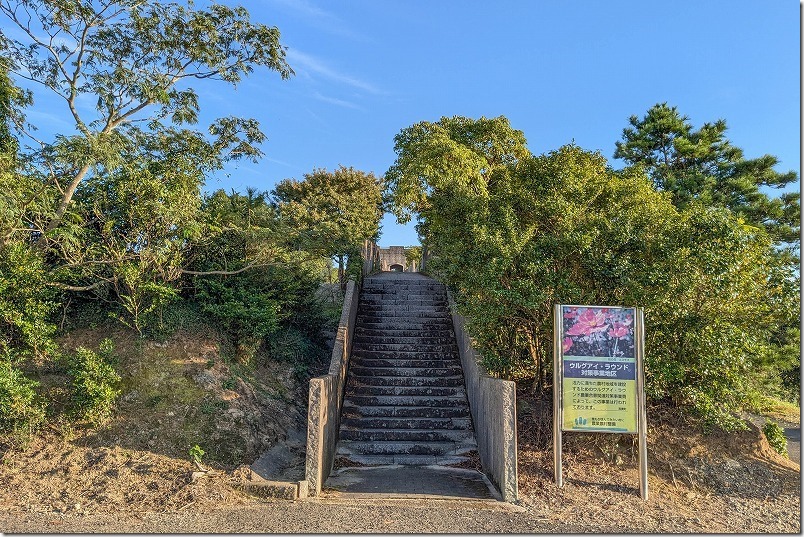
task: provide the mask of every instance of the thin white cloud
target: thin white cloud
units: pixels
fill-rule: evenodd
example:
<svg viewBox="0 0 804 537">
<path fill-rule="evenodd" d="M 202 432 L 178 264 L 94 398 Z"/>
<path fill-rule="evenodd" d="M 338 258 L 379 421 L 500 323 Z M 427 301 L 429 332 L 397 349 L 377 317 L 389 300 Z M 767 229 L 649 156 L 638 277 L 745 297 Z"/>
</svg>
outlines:
<svg viewBox="0 0 804 537">
<path fill-rule="evenodd" d="M 286 167 L 293 169 L 299 170 L 302 169 L 297 166 L 298 165 L 293 164 L 277 159 L 269 157 L 264 156 L 263 155 L 262 160 L 280 165 Z"/>
<path fill-rule="evenodd" d="M 354 109 L 359 110 L 365 110 L 365 109 L 354 103 L 348 101 L 327 96 L 321 94 L 317 92 L 314 92 L 313 95 L 318 100 L 339 106 L 346 108 Z"/>
<path fill-rule="evenodd" d="M 312 4 L 305 0 L 274 0 L 274 3 L 278 4 L 297 12 L 302 15 L 313 18 L 323 18 L 330 19 L 335 18 L 332 14 Z"/>
<path fill-rule="evenodd" d="M 326 64 L 321 60 L 310 55 L 301 52 L 296 49 L 289 48 L 286 54 L 288 62 L 297 72 L 302 71 L 306 71 L 308 75 L 312 74 L 316 74 L 332 81 L 374 94 L 382 94 L 383 92 L 374 85 L 370 83 L 337 71 Z"/>
<path fill-rule="evenodd" d="M 361 41 L 365 41 L 366 37 L 354 33 L 343 20 L 332 13 L 313 4 L 306 0 L 273 0 L 274 5 L 279 6 L 287 11 L 293 12 L 307 23 L 313 26 L 332 34 L 347 37 Z"/>
</svg>

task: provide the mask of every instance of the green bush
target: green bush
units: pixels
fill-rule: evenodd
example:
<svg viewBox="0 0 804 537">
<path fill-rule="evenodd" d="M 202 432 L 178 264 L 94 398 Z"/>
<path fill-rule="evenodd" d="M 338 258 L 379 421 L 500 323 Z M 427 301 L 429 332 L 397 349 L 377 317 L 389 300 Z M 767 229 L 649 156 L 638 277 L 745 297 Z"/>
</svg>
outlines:
<svg viewBox="0 0 804 537">
<path fill-rule="evenodd" d="M 310 365 L 314 362 L 321 362 L 327 358 L 326 349 L 311 339 L 310 335 L 298 329 L 291 327 L 274 334 L 267 339 L 266 345 L 270 358 L 279 361 L 292 365 L 294 374 L 297 380 L 306 381 L 310 375 Z"/>
<path fill-rule="evenodd" d="M 74 353 L 68 357 L 68 374 L 71 379 L 71 391 L 70 410 L 73 416 L 94 425 L 102 424 L 109 419 L 116 399 L 120 394 L 119 384 L 121 379 L 111 363 L 115 360 L 112 341 L 107 338 L 100 345 L 98 353 L 83 347 L 78 347 Z"/>
<path fill-rule="evenodd" d="M 197 298 L 201 311 L 207 315 L 212 324 L 219 326 L 237 347 L 239 356 L 243 361 L 249 361 L 262 343 L 263 339 L 277 329 L 280 319 L 280 303 L 272 289 L 264 287 L 247 275 L 239 275 L 235 277 L 224 278 L 214 277 L 197 280 Z"/>
<path fill-rule="evenodd" d="M 52 338 L 56 328 L 50 321 L 50 316 L 58 306 L 57 293 L 53 287 L 49 285 L 51 277 L 46 269 L 41 255 L 26 244 L 20 243 L 13 243 L 0 250 L 0 355 L 12 353 L 16 357 L 22 359 L 50 354 L 56 350 L 56 345 Z"/>
<path fill-rule="evenodd" d="M 147 338 L 163 341 L 179 330 L 190 334 L 209 335 L 209 324 L 200 304 L 192 300 L 180 298 L 164 306 L 161 323 L 153 323 L 146 327 L 145 334 Z"/>
<path fill-rule="evenodd" d="M 645 355 L 646 395 L 654 401 L 665 400 L 693 409 L 705 426 L 733 430 L 743 426 L 734 416 L 770 386 L 783 384 L 781 373 L 801 364 L 795 329 L 800 319 L 799 295 L 800 277 L 779 254 L 769 235 L 730 210 L 690 202 L 681 210 L 638 167 L 614 171 L 603 156 L 571 145 L 541 156 L 529 155 L 522 133 L 511 129 L 506 119 L 443 118 L 437 123 L 421 122 L 395 137 L 397 160 L 386 175 L 389 199 L 397 216 L 417 214 L 417 227 L 431 253 L 428 272 L 448 285 L 491 374 L 508 379 L 537 378 L 536 386 L 547 386 L 553 359 L 553 305 L 558 304 L 614 304 L 644 306 L 646 331 Z"/>
<path fill-rule="evenodd" d="M 787 440 L 784 434 L 784 430 L 775 422 L 771 420 L 768 420 L 763 427 L 763 431 L 771 447 L 778 453 L 785 456 L 788 456 L 787 447 Z"/>
<path fill-rule="evenodd" d="M 19 369 L 15 368 L 9 361 L 0 360 L 0 433 L 8 433 L 16 437 L 25 438 L 37 429 L 43 423 L 45 416 L 44 404 L 38 398 L 35 389 L 38 385 L 36 381 L 26 378 Z"/>
</svg>

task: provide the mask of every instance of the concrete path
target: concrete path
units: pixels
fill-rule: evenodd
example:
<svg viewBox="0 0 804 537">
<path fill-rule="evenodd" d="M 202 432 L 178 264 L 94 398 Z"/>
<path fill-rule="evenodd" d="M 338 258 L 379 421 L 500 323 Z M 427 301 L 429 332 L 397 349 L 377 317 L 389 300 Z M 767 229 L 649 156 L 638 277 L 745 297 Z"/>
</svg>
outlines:
<svg viewBox="0 0 804 537">
<path fill-rule="evenodd" d="M 788 455 L 790 459 L 800 465 L 801 463 L 801 425 L 784 420 L 776 419 L 774 421 L 783 428 L 784 434 L 787 441 L 787 445 Z M 769 418 L 753 413 L 745 412 L 743 416 L 749 420 L 761 430 Z"/>
<path fill-rule="evenodd" d="M 350 467 L 341 469 L 333 473 L 324 485 L 324 498 L 353 498 L 357 497 L 378 499 L 399 498 L 459 499 L 485 500 L 500 500 L 499 495 L 486 476 L 477 470 L 454 468 L 439 466 L 412 466 L 391 465 L 375 467 Z"/>
<path fill-rule="evenodd" d="M 799 425 L 786 422 L 779 423 L 784 426 L 784 433 L 787 440 L 788 454 L 790 459 L 800 464 L 801 450 L 801 429 Z"/>
</svg>

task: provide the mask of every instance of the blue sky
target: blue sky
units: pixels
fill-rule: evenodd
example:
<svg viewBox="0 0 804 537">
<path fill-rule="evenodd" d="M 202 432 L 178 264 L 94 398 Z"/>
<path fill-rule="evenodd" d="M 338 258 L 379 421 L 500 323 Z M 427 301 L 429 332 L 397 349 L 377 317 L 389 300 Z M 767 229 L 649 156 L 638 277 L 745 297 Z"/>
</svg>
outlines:
<svg viewBox="0 0 804 537">
<path fill-rule="evenodd" d="M 279 27 L 295 77 L 283 82 L 276 73 L 260 69 L 234 90 L 217 83 L 197 84 L 205 120 L 229 114 L 258 118 L 268 138 L 260 164 L 241 163 L 207 184 L 207 188 L 270 190 L 282 178 L 302 176 L 316 168 L 334 169 L 341 164 L 382 175 L 394 161 L 393 138 L 400 130 L 420 121 L 436 121 L 443 116 L 493 117 L 504 114 L 527 137 L 530 150 L 538 155 L 573 141 L 585 149 L 601 151 L 617 167 L 611 156 L 630 115 L 643 115 L 654 103 L 667 101 L 689 117 L 695 126 L 721 118 L 727 120 L 730 140 L 752 158 L 768 153 L 780 157 L 779 171 L 800 170 L 800 3 L 789 0 L 721 1 L 489 1 L 354 0 L 344 1 L 242 0 L 254 21 Z M 391 217 L 384 218 L 381 245 L 418 243 L 413 225 L 397 226 Z"/>
</svg>

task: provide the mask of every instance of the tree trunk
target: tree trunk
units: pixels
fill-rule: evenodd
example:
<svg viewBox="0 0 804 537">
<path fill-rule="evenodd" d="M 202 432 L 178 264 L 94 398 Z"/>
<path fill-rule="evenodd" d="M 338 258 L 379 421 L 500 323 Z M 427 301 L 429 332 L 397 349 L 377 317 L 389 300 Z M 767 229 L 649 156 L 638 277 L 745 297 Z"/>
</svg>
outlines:
<svg viewBox="0 0 804 537">
<path fill-rule="evenodd" d="M 542 393 L 543 389 L 543 361 L 537 343 L 537 341 L 532 332 L 528 329 L 527 334 L 528 348 L 531 358 L 536 365 L 537 372 L 535 380 L 534 379 L 533 389 L 535 393 Z"/>
<path fill-rule="evenodd" d="M 344 255 L 338 255 L 338 280 L 341 286 L 342 290 L 345 290 L 346 284 L 345 280 L 344 259 Z"/>
<path fill-rule="evenodd" d="M 91 166 L 90 164 L 85 164 L 78 172 L 69 184 L 65 191 L 54 216 L 47 225 L 38 239 L 37 244 L 42 246 L 47 245 L 46 234 L 54 229 L 60 224 L 75 193 L 76 189 L 89 171 Z"/>
</svg>

